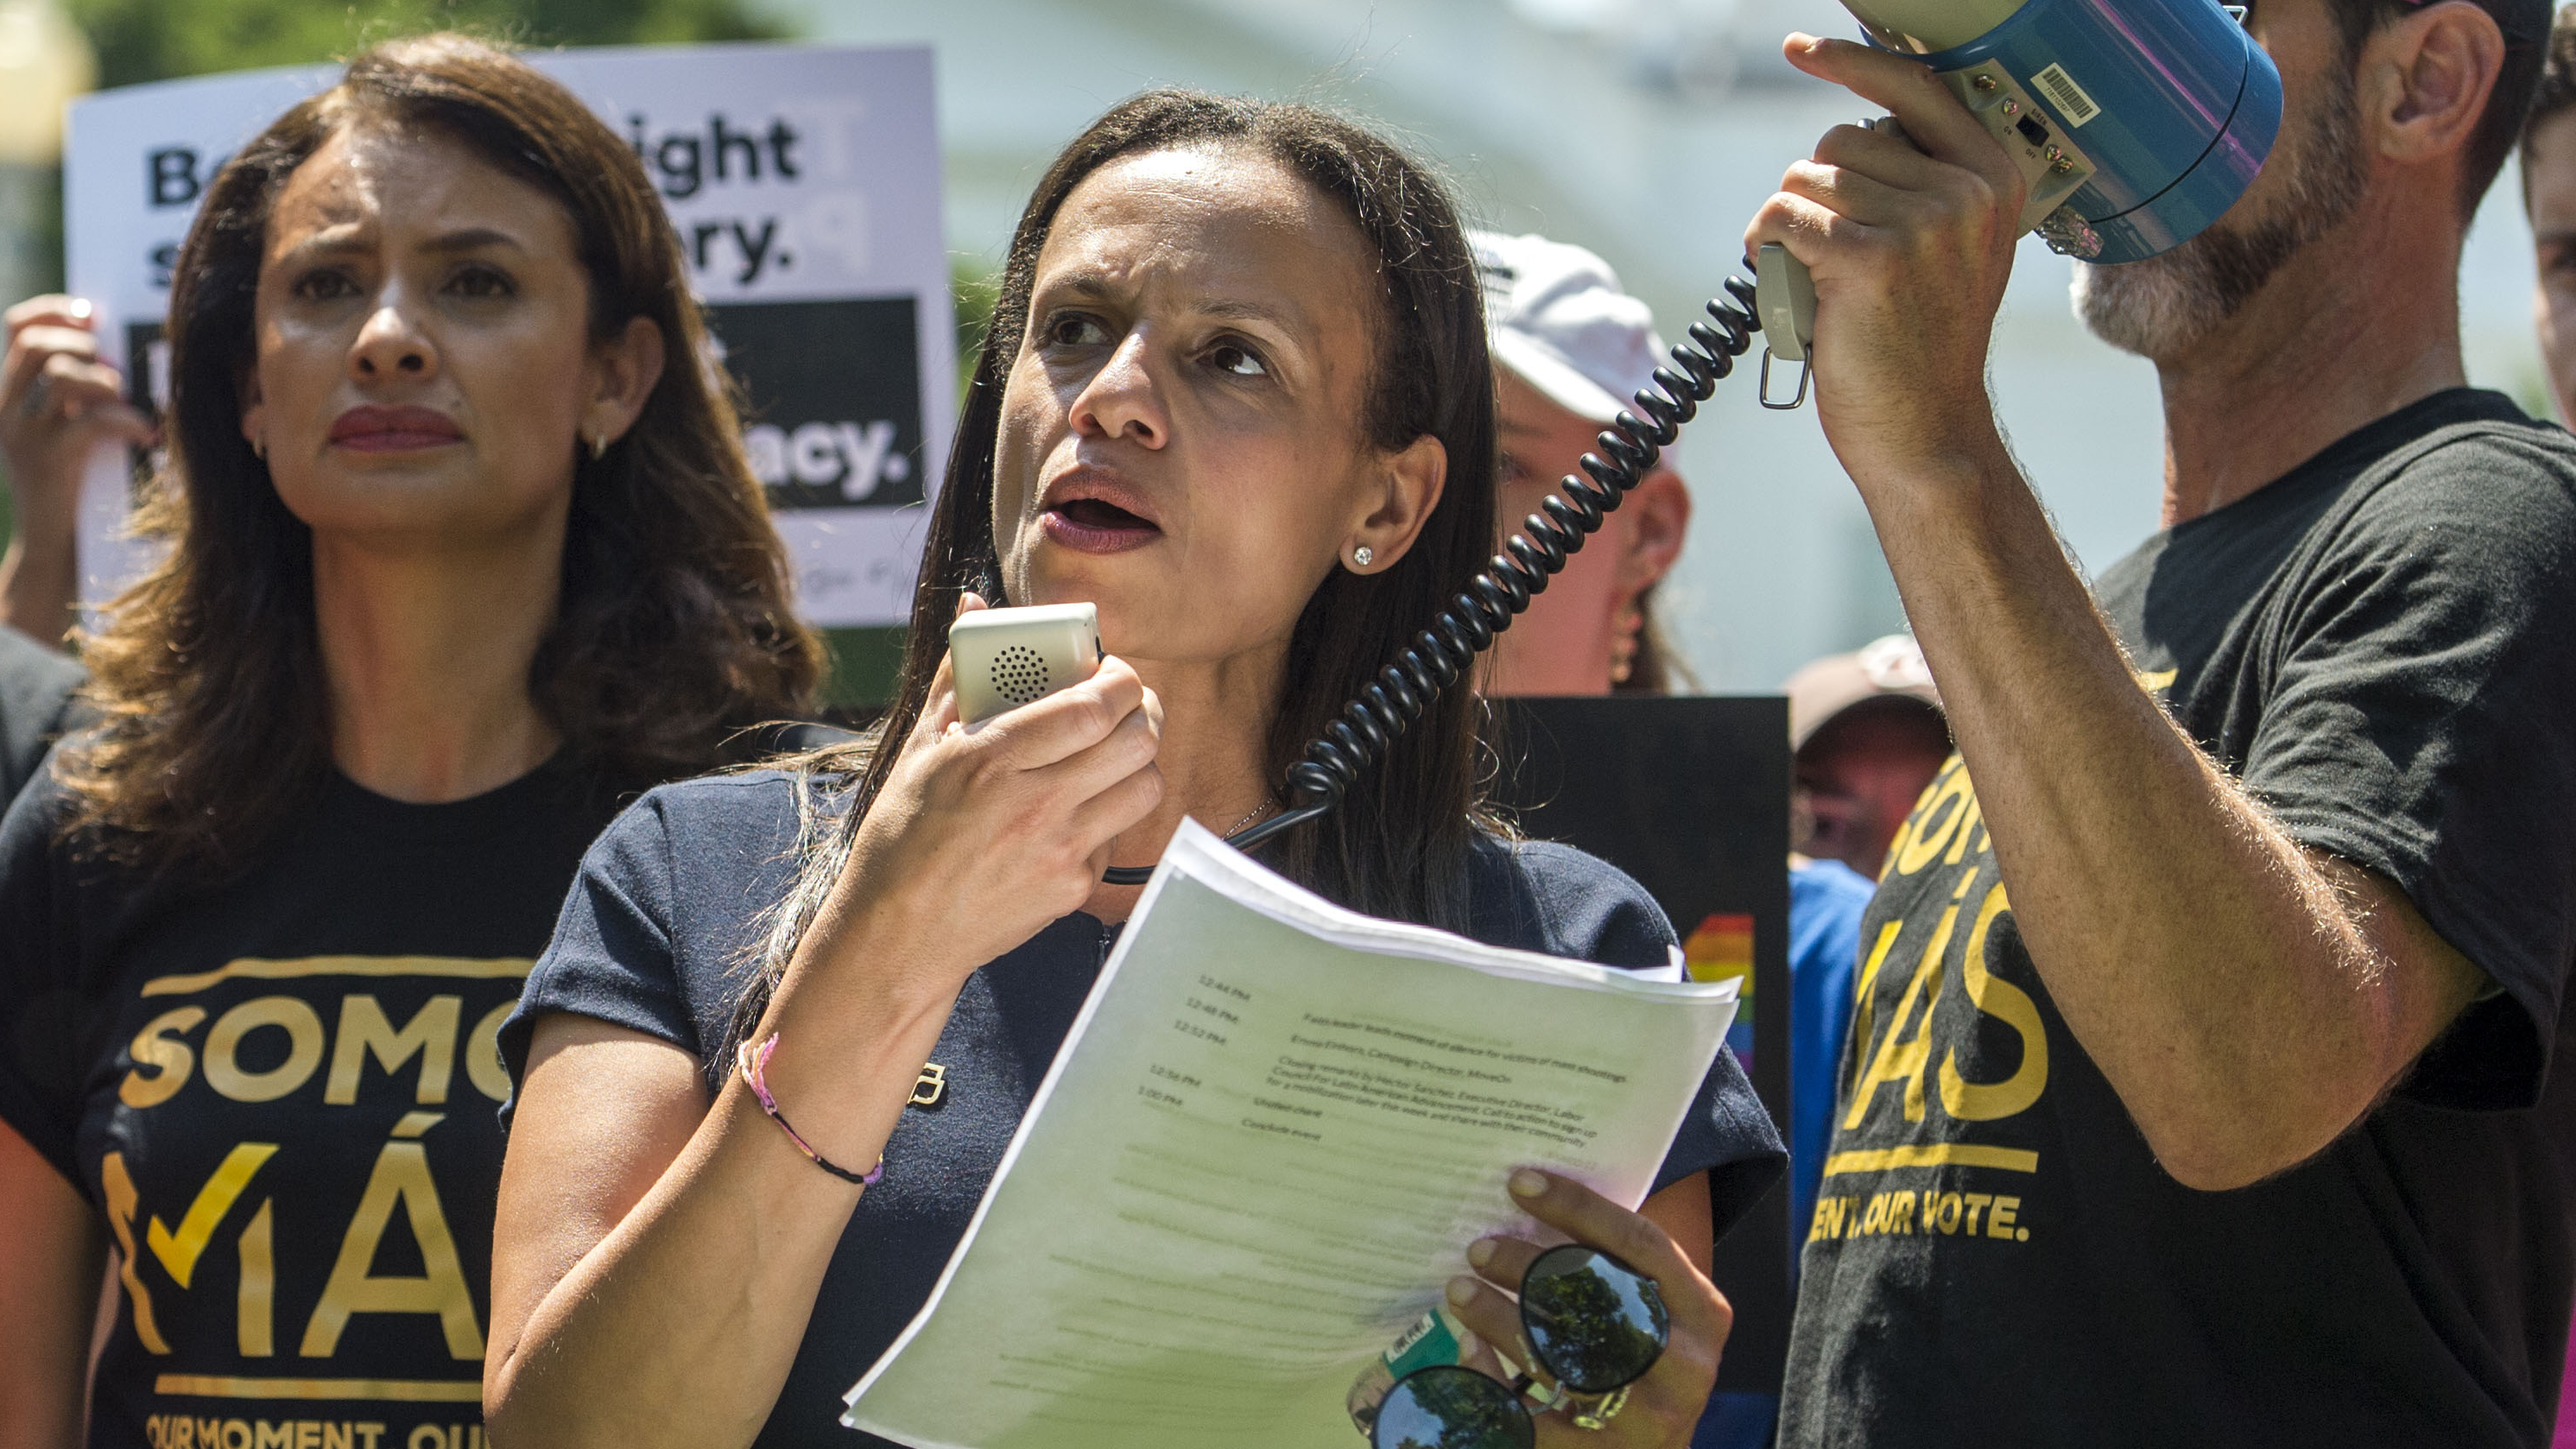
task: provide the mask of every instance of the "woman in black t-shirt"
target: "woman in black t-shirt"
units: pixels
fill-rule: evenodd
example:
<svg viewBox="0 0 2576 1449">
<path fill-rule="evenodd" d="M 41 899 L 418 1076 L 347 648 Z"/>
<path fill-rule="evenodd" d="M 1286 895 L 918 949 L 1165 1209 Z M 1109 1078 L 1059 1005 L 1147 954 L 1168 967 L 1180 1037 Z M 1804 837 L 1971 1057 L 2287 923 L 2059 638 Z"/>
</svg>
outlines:
<svg viewBox="0 0 2576 1449">
<path fill-rule="evenodd" d="M 697 781 L 648 796 L 598 845 L 502 1044 L 519 1083 L 495 1243 L 495 1317 L 486 1398 L 502 1442 L 565 1445 L 849 1445 L 838 1397 L 924 1300 L 1139 889 L 1103 884 L 1103 867 L 1152 863 L 1185 815 L 1222 830 L 1270 815 L 1283 766 L 1481 564 L 1493 529 L 1494 395 L 1475 270 L 1443 187 L 1379 138 L 1306 109 L 1158 91 L 1117 106 L 1061 153 L 1023 214 L 933 519 L 899 699 L 875 740 L 808 759 L 798 773 Z M 1658 965 L 1671 932 L 1635 884 L 1574 852 L 1504 845 L 1476 806 L 1475 700 L 1462 689 L 1434 702 L 1339 813 L 1283 838 L 1267 862 L 1345 904 L 1520 945 Z M 1530 1205 L 1540 1219 L 1616 1250 L 1663 1281 L 1676 1342 L 1606 1433 L 1549 1418 L 1542 1437 L 1607 1445 L 1684 1444 L 1712 1381 L 1727 1310 L 1704 1274 L 1713 1231 L 1708 1167 L 1776 1156 L 1776 1140 L 1728 1058 L 1642 1216 L 1554 1178 Z M 1110 657 L 1093 678 L 968 733 L 958 727 L 943 637 L 954 613 L 986 603 L 1095 602 Z M 1509 1300 L 1468 1277 L 1451 1286 L 1471 1329 L 1510 1343 Z M 1493 1284 L 1516 1284 L 1527 1246 L 1499 1242 L 1484 1263 Z M 737 1062 L 756 1063 L 781 1121 L 770 1121 Z"/>
<path fill-rule="evenodd" d="M 212 184 L 177 261 L 170 314 L 169 470 L 145 515 L 169 550 L 86 644 L 101 723 L 69 740 L 0 826 L 0 1400 L 0 1442 L 74 1443 L 107 1249 L 114 1249 L 115 1307 L 87 1410 L 90 1444 L 178 1449 L 478 1444 L 491 1217 L 502 1148 L 493 1108 L 507 1093 L 493 1042 L 588 842 L 626 791 L 713 766 L 735 730 L 798 710 L 816 674 L 815 644 L 789 613 L 784 560 L 722 394 L 709 381 L 678 242 L 634 153 L 567 90 L 485 44 L 436 36 L 382 46 L 242 148 Z"/>
</svg>

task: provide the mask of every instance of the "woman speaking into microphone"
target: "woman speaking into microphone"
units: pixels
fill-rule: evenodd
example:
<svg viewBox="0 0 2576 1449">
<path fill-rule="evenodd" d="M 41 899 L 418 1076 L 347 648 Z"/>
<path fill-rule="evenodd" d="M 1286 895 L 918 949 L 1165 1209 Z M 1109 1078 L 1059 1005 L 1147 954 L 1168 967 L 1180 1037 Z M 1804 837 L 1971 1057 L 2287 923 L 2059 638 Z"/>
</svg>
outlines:
<svg viewBox="0 0 2576 1449">
<path fill-rule="evenodd" d="M 1022 215 L 932 521 L 899 699 L 875 737 L 781 770 L 693 782 L 648 794 L 597 845 L 501 1045 L 519 1084 L 496 1236 L 487 1408 L 501 1445 L 849 1446 L 840 1395 L 924 1303 L 1140 890 L 1102 882 L 1104 867 L 1152 864 L 1185 815 L 1221 831 L 1269 816 L 1284 764 L 1487 557 L 1494 523 L 1494 393 L 1475 266 L 1442 185 L 1374 134 L 1309 109 L 1158 91 L 1118 105 L 1060 153 Z M 1477 798 L 1477 702 L 1462 690 L 1438 701 L 1337 813 L 1280 840 L 1266 862 L 1341 903 L 1524 948 L 1636 968 L 1664 964 L 1671 928 L 1635 883 L 1575 851 L 1506 841 Z M 1535 1171 L 1512 1185 L 1534 1216 L 1655 1276 L 1672 1307 L 1673 1343 L 1602 1434 L 1547 1415 L 1541 1434 L 1607 1445 L 1684 1444 L 1710 1387 L 1729 1313 L 1704 1273 L 1714 1229 L 1707 1168 L 1776 1154 L 1776 1138 L 1731 1058 L 1722 1058 L 1641 1215 Z M 1091 679 L 968 733 L 959 728 L 943 635 L 960 608 L 1092 601 L 1114 656 Z M 1450 1300 L 1475 1334 L 1512 1343 L 1519 1244 L 1463 1248 Z M 931 1059 L 944 1085 L 935 1107 L 911 1105 Z"/>
<path fill-rule="evenodd" d="M 465 1444 L 477 1435 L 503 1078 L 493 1043 L 591 838 L 633 791 L 719 764 L 734 732 L 803 707 L 818 656 L 790 612 L 785 564 L 704 346 L 676 237 L 633 152 L 564 88 L 484 44 L 436 36 L 375 49 L 243 147 L 213 183 L 178 258 L 170 308 L 169 464 L 144 517 L 168 550 L 84 644 L 101 724 L 68 740 L 0 826 L 0 1391 L 0 1445 L 75 1443 L 107 1249 L 118 1288 L 87 1414 L 92 1445 Z"/>
</svg>

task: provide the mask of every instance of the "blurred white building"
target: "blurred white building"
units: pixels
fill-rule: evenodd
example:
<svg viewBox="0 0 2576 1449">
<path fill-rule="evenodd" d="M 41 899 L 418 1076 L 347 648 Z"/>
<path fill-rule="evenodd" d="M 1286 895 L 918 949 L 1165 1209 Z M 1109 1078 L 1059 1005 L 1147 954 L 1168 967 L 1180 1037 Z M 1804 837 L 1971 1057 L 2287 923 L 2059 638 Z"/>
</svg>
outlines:
<svg viewBox="0 0 2576 1449">
<path fill-rule="evenodd" d="M 1481 223 L 1576 241 L 1605 255 L 1674 336 L 1741 256 L 1741 228 L 1783 170 L 1831 125 L 1863 115 L 1861 102 L 1791 72 L 1777 53 L 1786 32 L 1856 33 L 1835 0 L 959 0 L 895 5 L 876 0 L 768 0 L 818 40 L 931 42 L 938 52 L 950 246 L 974 267 L 994 267 L 1030 185 L 1054 150 L 1112 101 L 1158 83 L 1326 102 L 1364 113 L 1444 167 Z M 1902 613 L 1861 507 L 1823 442 L 1812 411 L 1764 413 L 1739 372 L 1685 437 L 1677 456 L 1699 502 L 1690 547 L 1664 597 L 1669 624 L 1705 686 L 1717 691 L 1769 690 L 1803 661 L 1902 626 Z M 2108 565 L 2156 527 L 2161 440 L 2152 369 L 2091 339 L 2068 313 L 2066 262 L 2024 243 L 1995 346 L 1991 379 L 2015 448 L 2045 494 L 2070 549 L 2089 570 Z M 2530 320 L 2532 265 L 2516 177 L 2507 172 L 2474 228 L 2461 288 L 2471 379 L 2538 406 L 2545 391 Z"/>
</svg>

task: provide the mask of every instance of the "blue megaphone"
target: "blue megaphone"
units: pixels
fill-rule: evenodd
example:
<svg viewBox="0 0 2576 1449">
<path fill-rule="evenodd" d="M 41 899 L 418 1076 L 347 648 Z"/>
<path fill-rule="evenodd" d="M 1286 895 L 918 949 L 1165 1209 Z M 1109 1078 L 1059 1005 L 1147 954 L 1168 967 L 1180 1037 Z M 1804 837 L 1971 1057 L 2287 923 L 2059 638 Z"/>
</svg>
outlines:
<svg viewBox="0 0 2576 1449">
<path fill-rule="evenodd" d="M 2208 0 L 1843 0 L 1876 45 L 1919 58 L 1986 126 L 2021 169 L 2028 188 L 2021 230 L 2038 232 L 2055 251 L 2110 265 L 2147 259 L 2189 241 L 2234 204 L 2258 173 L 2280 130 L 2284 99 L 2277 67 L 2241 26 L 2242 11 Z M 1771 358 L 1804 364 L 1812 337 L 1813 284 L 1786 250 L 1767 244 L 1757 259 L 1758 307 L 1766 335 L 1764 404 L 1794 408 L 1806 393 L 1785 404 L 1771 404 L 1766 376 Z"/>
</svg>

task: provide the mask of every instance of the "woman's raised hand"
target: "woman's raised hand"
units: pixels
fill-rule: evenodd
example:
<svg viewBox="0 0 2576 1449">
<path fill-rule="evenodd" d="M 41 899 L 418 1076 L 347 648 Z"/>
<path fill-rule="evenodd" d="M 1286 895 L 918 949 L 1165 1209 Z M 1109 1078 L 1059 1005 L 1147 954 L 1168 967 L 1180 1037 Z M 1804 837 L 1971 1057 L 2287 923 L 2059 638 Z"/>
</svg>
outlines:
<svg viewBox="0 0 2576 1449">
<path fill-rule="evenodd" d="M 120 373 L 98 361 L 91 304 L 76 298 L 50 294 L 22 301 L 6 311 L 7 351 L 0 363 L 0 460 L 4 460 L 14 507 L 15 535 L 7 587 L 0 591 L 0 619 L 48 641 L 69 626 L 75 576 L 74 533 L 80 487 L 86 461 L 101 441 L 117 437 L 140 445 L 150 443 L 156 432 L 146 415 L 123 400 Z"/>
<path fill-rule="evenodd" d="M 958 978 L 1021 944 L 1049 922 L 1082 907 L 1098 885 L 1118 836 L 1150 815 L 1162 801 L 1163 785 L 1157 763 L 1162 707 L 1130 665 L 1112 655 L 1090 679 L 967 729 L 958 722 L 951 660 L 943 661 L 920 720 L 859 833 L 843 883 L 854 908 L 901 930 L 927 930 L 944 944 L 939 956 Z M 971 592 L 961 598 L 961 614 L 988 607 Z"/>
<path fill-rule="evenodd" d="M 1562 1411 L 1536 1418 L 1540 1449 L 1680 1449 L 1688 1444 L 1707 1401 L 1732 1321 L 1732 1307 L 1660 1226 L 1569 1179 L 1525 1167 L 1513 1173 L 1508 1185 L 1514 1201 L 1535 1218 L 1576 1242 L 1607 1252 L 1656 1281 L 1670 1315 L 1669 1343 L 1648 1373 L 1631 1387 L 1625 1407 L 1598 1431 L 1577 1428 Z M 1492 1355 L 1495 1344 L 1525 1367 L 1529 1361 L 1513 1291 L 1543 1248 L 1520 1239 L 1496 1236 L 1472 1244 L 1468 1257 L 1478 1276 L 1451 1279 L 1447 1296 L 1453 1312 L 1481 1341 L 1472 1366 L 1509 1381 Z"/>
<path fill-rule="evenodd" d="M 80 298 L 47 294 L 23 301 L 6 309 L 7 351 L 0 368 L 0 453 L 5 455 L 18 505 L 22 511 L 59 502 L 67 514 L 89 452 L 101 441 L 112 437 L 147 446 L 156 434 L 149 417 L 123 399 L 121 373 L 99 361 L 92 306 Z"/>
</svg>

